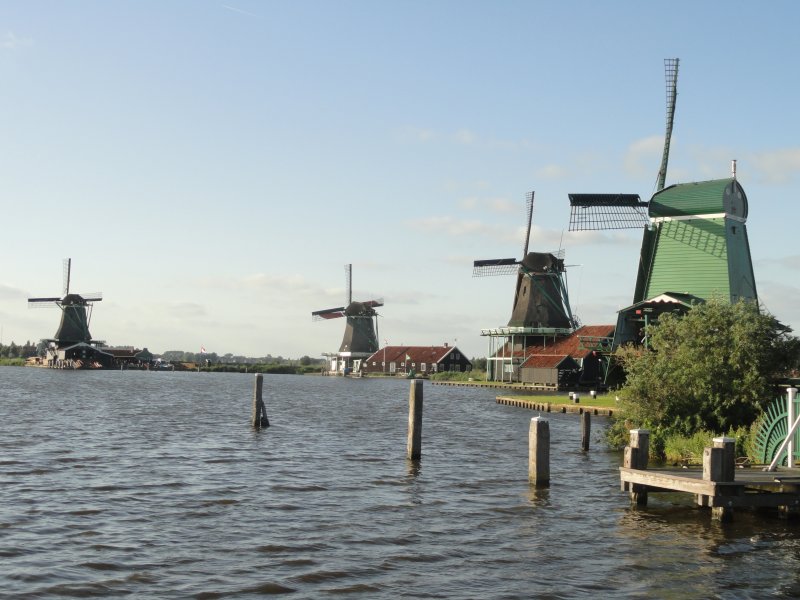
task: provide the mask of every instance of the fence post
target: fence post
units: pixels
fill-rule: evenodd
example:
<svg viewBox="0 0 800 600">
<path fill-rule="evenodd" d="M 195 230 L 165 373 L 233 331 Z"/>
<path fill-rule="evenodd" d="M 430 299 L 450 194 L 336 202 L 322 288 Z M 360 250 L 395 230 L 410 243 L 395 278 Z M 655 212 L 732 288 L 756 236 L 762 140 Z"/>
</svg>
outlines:
<svg viewBox="0 0 800 600">
<path fill-rule="evenodd" d="M 409 402 L 408 441 L 407 448 L 407 457 L 412 460 L 419 460 L 421 457 L 421 438 L 423 403 L 423 380 L 419 379 L 415 379 L 410 383 Z"/>
<path fill-rule="evenodd" d="M 537 487 L 548 486 L 550 479 L 549 456 L 550 437 L 549 428 L 549 422 L 541 417 L 535 417 L 531 419 L 529 434 L 529 482 Z"/>
</svg>

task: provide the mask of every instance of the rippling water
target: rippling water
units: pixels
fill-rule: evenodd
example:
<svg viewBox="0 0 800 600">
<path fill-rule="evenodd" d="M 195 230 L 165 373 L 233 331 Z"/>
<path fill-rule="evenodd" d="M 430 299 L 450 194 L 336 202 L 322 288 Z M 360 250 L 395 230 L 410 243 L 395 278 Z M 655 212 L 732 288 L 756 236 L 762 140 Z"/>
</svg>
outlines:
<svg viewBox="0 0 800 600">
<path fill-rule="evenodd" d="M 494 391 L 425 384 L 423 458 L 416 464 L 405 461 L 409 381 L 265 375 L 264 396 L 272 427 L 258 432 L 249 427 L 254 376 L 235 374 L 52 371 L 42 369 L 0 368 L 0 594 L 9 597 L 102 596 L 219 598 L 285 594 L 291 597 L 434 598 L 732 598 L 793 597 L 800 595 L 800 547 L 795 524 L 740 512 L 734 524 L 722 526 L 680 496 L 652 497 L 648 509 L 633 510 L 618 485 L 619 454 L 605 451 L 596 441 L 588 455 L 580 452 L 579 420 L 573 415 L 551 414 L 551 488 L 534 490 L 527 483 L 527 433 L 532 412 L 494 404 Z"/>
</svg>

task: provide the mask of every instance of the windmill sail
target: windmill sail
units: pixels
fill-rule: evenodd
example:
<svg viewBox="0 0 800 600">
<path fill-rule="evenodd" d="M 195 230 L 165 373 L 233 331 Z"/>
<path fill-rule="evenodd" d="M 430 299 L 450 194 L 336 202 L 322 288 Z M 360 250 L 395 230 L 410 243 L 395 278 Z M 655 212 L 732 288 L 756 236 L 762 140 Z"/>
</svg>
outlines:
<svg viewBox="0 0 800 600">
<path fill-rule="evenodd" d="M 665 186 L 666 175 L 673 127 L 677 93 L 677 83 L 679 63 L 679 58 L 665 59 L 666 97 L 667 107 L 665 140 L 661 164 L 658 175 L 657 187 L 657 191 L 663 190 Z"/>
</svg>

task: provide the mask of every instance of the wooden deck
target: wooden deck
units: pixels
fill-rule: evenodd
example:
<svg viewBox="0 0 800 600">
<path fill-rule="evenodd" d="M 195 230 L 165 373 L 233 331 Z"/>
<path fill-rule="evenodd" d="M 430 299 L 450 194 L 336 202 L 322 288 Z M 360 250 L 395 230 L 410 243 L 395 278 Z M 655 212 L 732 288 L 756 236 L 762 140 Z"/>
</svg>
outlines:
<svg viewBox="0 0 800 600">
<path fill-rule="evenodd" d="M 622 491 L 635 492 L 683 492 L 695 495 L 698 506 L 729 508 L 757 508 L 800 507 L 800 469 L 783 469 L 773 472 L 767 472 L 758 467 L 736 469 L 734 481 L 710 481 L 703 478 L 702 468 L 686 469 L 637 469 L 620 467 L 620 475 Z"/>
</svg>

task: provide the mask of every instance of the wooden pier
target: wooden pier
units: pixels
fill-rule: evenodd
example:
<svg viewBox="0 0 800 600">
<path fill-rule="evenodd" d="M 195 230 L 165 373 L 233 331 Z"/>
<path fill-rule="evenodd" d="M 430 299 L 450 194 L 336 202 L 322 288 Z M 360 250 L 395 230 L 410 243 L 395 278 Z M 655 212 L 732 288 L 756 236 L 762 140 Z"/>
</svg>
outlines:
<svg viewBox="0 0 800 600">
<path fill-rule="evenodd" d="M 588 413 L 597 416 L 610 416 L 614 413 L 612 409 L 578 404 L 557 404 L 546 402 L 538 402 L 530 400 L 502 396 L 498 396 L 495 403 L 544 412 L 568 413 L 581 414 Z"/>
<path fill-rule="evenodd" d="M 712 518 L 722 521 L 731 521 L 735 508 L 776 508 L 785 516 L 800 515 L 800 469 L 783 468 L 770 472 L 759 466 L 738 469 L 735 464 L 733 438 L 714 438 L 714 446 L 704 449 L 703 468 L 648 469 L 647 458 L 649 443 L 649 433 L 645 430 L 631 430 L 631 445 L 625 448 L 624 464 L 620 469 L 621 490 L 629 492 L 632 504 L 646 505 L 649 493 L 670 492 L 680 492 L 694 495 L 698 506 L 712 508 Z"/>
</svg>

